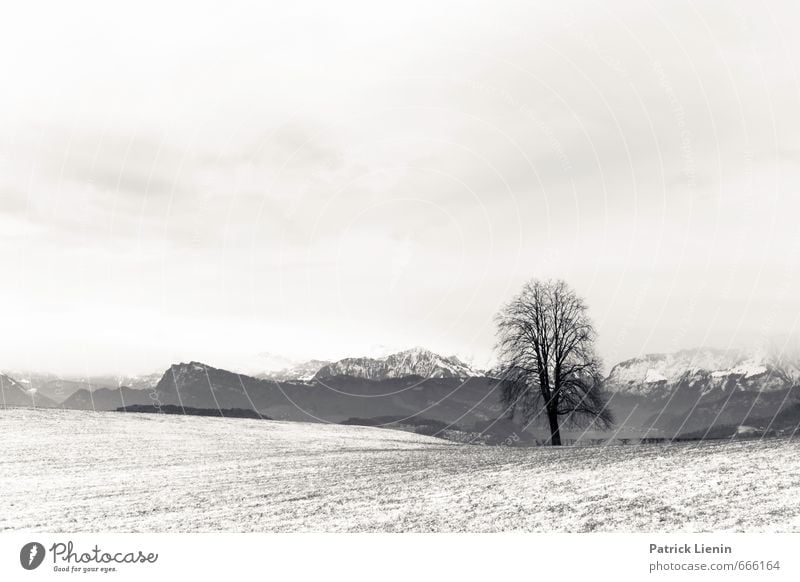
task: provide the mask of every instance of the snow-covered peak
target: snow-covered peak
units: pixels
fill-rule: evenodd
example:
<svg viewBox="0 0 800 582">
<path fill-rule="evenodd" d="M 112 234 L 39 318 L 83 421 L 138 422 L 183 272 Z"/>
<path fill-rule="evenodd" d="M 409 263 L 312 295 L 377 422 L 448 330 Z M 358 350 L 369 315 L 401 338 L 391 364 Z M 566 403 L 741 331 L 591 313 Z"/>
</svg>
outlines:
<svg viewBox="0 0 800 582">
<path fill-rule="evenodd" d="M 746 361 L 738 364 L 729 370 L 728 371 L 730 374 L 741 375 L 748 378 L 764 374 L 768 371 L 768 367 L 763 362 L 755 361 Z"/>
<path fill-rule="evenodd" d="M 644 380 L 645 383 L 653 383 L 664 382 L 668 381 L 668 378 L 658 371 L 648 367 Z"/>
<path fill-rule="evenodd" d="M 720 387 L 730 382 L 738 384 L 745 383 L 761 389 L 777 389 L 785 384 L 785 376 L 780 369 L 761 356 L 755 356 L 739 351 L 702 348 L 662 354 L 650 354 L 622 362 L 614 366 L 606 381 L 608 391 L 644 395 L 682 384 L 689 385 L 702 385 L 704 390 Z"/>
<path fill-rule="evenodd" d="M 621 362 L 614 367 L 609 375 L 608 382 L 612 384 L 648 383 L 662 381 L 673 382 L 677 380 L 688 371 L 704 369 L 709 371 L 728 369 L 736 364 L 742 357 L 738 353 L 706 348 L 690 350 L 683 350 L 672 353 L 649 354 Z"/>
<path fill-rule="evenodd" d="M 481 375 L 455 356 L 445 357 L 421 347 L 417 347 L 399 352 L 380 358 L 348 358 L 323 366 L 314 377 L 320 379 L 333 376 L 351 376 L 374 380 L 412 376 L 418 376 L 428 378 L 464 378 Z"/>
</svg>

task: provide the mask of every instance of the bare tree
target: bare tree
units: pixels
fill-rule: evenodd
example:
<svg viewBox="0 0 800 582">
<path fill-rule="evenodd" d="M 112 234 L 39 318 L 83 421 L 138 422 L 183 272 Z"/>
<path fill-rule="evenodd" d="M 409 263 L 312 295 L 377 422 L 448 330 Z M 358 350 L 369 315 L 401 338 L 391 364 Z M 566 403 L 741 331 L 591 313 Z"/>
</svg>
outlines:
<svg viewBox="0 0 800 582">
<path fill-rule="evenodd" d="M 532 422 L 537 418 L 546 419 L 549 425 L 552 445 L 561 445 L 560 422 L 567 426 L 592 426 L 605 429 L 612 425 L 613 419 L 603 392 L 601 365 L 594 348 L 596 334 L 587 314 L 587 308 L 583 300 L 574 293 L 564 281 L 542 281 L 534 280 L 525 284 L 521 292 L 502 308 L 496 317 L 498 328 L 498 352 L 502 378 L 502 398 L 512 418 L 519 412 L 525 422 Z"/>
</svg>

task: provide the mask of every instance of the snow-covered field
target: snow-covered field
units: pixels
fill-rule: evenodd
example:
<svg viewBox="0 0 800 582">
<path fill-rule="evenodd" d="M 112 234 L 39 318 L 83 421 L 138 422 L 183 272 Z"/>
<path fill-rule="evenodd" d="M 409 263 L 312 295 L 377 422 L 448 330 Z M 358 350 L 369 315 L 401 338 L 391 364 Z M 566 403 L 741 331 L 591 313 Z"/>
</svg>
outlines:
<svg viewBox="0 0 800 582">
<path fill-rule="evenodd" d="M 547 449 L 463 446 L 427 437 L 376 428 L 213 418 L 52 410 L 0 409 L 0 530 L 28 530 L 58 532 L 117 531 L 591 531 L 800 531 L 800 443 L 787 439 L 696 444 Z"/>
</svg>

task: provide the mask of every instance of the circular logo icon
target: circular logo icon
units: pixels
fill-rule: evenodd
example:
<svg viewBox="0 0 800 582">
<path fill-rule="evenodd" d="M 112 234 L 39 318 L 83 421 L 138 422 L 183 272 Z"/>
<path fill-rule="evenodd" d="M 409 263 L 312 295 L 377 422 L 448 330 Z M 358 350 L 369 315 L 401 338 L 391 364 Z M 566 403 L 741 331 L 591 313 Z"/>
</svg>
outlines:
<svg viewBox="0 0 800 582">
<path fill-rule="evenodd" d="M 45 555 L 45 549 L 43 545 L 37 542 L 29 542 L 23 546 L 20 552 L 20 562 L 23 568 L 27 570 L 32 570 L 40 566 L 44 559 Z"/>
</svg>

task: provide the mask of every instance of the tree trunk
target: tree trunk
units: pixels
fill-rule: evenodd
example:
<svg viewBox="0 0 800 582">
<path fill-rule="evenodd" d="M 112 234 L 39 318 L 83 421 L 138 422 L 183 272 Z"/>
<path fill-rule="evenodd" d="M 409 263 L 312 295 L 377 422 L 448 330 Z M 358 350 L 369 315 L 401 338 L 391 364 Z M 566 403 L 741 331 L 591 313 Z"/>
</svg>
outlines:
<svg viewBox="0 0 800 582">
<path fill-rule="evenodd" d="M 562 444 L 561 441 L 559 424 L 557 410 L 554 408 L 548 408 L 548 411 L 547 411 L 551 435 L 551 446 L 559 446 Z"/>
</svg>

